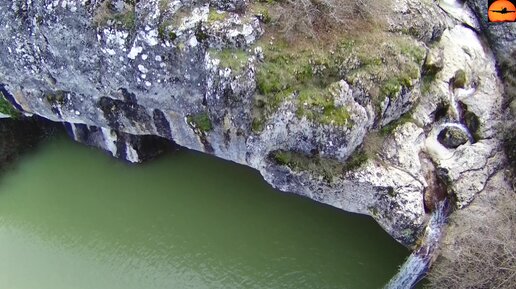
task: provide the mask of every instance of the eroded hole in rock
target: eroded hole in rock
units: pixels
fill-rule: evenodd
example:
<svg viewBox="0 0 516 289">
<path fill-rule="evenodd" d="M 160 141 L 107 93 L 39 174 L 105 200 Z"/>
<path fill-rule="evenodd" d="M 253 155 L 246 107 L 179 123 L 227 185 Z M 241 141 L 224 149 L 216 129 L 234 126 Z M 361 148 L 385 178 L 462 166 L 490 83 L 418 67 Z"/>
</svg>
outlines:
<svg viewBox="0 0 516 289">
<path fill-rule="evenodd" d="M 433 212 L 436 208 L 438 203 L 443 200 L 447 197 L 447 187 L 445 183 L 437 174 L 436 167 L 434 163 L 429 156 L 423 153 L 419 153 L 419 158 L 422 166 L 422 170 L 426 181 L 428 186 L 424 190 L 424 201 L 425 213 Z"/>
<path fill-rule="evenodd" d="M 433 114 L 434 121 L 436 122 L 442 119 L 446 116 L 449 109 L 449 104 L 443 103 L 439 103 L 437 107 L 432 114 Z"/>
<path fill-rule="evenodd" d="M 473 138 L 473 144 L 481 139 L 479 132 L 481 124 L 479 117 L 474 113 L 468 110 L 468 106 L 465 104 L 461 102 L 459 102 L 460 106 L 464 113 L 462 119 L 461 118 L 461 123 L 468 129 L 471 134 Z"/>
</svg>

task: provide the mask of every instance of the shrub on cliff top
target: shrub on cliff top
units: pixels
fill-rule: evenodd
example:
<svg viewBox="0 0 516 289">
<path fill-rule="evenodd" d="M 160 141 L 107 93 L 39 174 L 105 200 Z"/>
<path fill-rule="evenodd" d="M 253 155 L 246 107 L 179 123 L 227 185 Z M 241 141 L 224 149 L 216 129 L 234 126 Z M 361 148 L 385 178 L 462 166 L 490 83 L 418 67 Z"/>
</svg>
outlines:
<svg viewBox="0 0 516 289">
<path fill-rule="evenodd" d="M 381 16 L 385 14 L 384 10 L 385 6 L 383 0 L 260 0 L 259 2 L 277 3 L 273 8 L 271 13 L 273 21 L 284 34 L 288 38 L 294 38 L 299 34 L 319 39 L 329 37 L 331 38 L 333 33 L 349 32 L 366 30 L 374 24 L 380 22 Z"/>
</svg>

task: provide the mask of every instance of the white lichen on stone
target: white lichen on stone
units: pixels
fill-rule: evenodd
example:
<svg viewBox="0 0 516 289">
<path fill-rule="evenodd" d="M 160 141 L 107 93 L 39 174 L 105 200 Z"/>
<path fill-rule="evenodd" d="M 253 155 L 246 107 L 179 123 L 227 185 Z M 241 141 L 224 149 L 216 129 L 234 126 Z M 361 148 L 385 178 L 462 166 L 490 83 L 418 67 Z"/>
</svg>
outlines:
<svg viewBox="0 0 516 289">
<path fill-rule="evenodd" d="M 143 48 L 138 46 L 139 47 L 133 46 L 130 51 L 128 55 L 126 56 L 129 58 L 134 60 L 143 50 Z"/>
</svg>

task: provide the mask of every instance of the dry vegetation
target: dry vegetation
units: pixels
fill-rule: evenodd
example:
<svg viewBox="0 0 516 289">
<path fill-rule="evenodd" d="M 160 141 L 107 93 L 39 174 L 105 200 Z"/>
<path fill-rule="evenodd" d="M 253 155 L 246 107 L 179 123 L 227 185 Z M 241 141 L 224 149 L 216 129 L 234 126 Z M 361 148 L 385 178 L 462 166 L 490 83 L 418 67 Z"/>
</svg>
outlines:
<svg viewBox="0 0 516 289">
<path fill-rule="evenodd" d="M 270 17 L 273 24 L 284 34 L 287 39 L 297 38 L 302 36 L 322 40 L 333 37 L 337 34 L 345 32 L 361 32 L 369 30 L 377 24 L 381 23 L 381 16 L 385 14 L 385 0 L 273 0 L 262 0 L 258 2 L 275 3 L 270 10 Z"/>
<path fill-rule="evenodd" d="M 491 214 L 486 216 L 457 215 L 451 220 L 457 224 L 461 230 L 456 241 L 461 246 L 454 260 L 439 257 L 428 278 L 430 282 L 430 288 L 448 288 L 455 289 L 478 288 L 514 288 L 516 281 L 516 197 L 514 193 L 510 192 L 501 196 Z"/>
</svg>

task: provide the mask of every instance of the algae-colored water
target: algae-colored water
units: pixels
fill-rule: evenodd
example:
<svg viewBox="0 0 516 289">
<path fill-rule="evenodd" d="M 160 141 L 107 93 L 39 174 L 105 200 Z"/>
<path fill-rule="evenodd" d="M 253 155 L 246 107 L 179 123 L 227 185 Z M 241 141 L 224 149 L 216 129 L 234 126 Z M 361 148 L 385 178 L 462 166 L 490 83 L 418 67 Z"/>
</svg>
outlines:
<svg viewBox="0 0 516 289">
<path fill-rule="evenodd" d="M 278 192 L 263 181 L 258 172 L 242 166 L 186 150 L 170 154 L 147 164 L 136 166 L 117 161 L 96 150 L 76 144 L 64 138 L 58 138 L 47 142 L 30 154 L 23 157 L 13 168 L 0 177 L 0 289 L 44 289 L 217 288 L 380 288 L 392 277 L 409 252 L 393 240 L 370 218 L 346 213 L 297 196 Z"/>
</svg>

